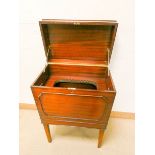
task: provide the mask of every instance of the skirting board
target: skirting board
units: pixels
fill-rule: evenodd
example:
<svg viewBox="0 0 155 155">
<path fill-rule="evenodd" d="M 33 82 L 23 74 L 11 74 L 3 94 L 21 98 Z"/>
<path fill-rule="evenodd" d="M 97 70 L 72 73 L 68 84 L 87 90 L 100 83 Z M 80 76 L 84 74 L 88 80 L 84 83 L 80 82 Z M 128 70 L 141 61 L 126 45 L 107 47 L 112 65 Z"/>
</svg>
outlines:
<svg viewBox="0 0 155 155">
<path fill-rule="evenodd" d="M 115 118 L 131 119 L 133 119 L 134 121 L 135 117 L 135 113 L 126 112 L 112 111 L 110 117 Z M 30 110 L 37 110 L 37 108 L 35 104 L 31 104 L 21 103 L 19 105 L 19 109 Z"/>
</svg>

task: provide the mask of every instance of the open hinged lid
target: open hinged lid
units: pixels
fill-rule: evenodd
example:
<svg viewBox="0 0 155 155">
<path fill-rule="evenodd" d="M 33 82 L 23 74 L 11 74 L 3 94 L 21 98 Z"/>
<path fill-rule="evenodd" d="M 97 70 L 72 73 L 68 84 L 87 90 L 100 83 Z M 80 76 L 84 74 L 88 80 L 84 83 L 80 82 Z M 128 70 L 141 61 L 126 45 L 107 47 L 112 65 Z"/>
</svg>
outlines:
<svg viewBox="0 0 155 155">
<path fill-rule="evenodd" d="M 79 63 L 93 65 L 93 64 L 98 65 L 105 65 L 107 66 L 111 56 L 114 42 L 118 23 L 116 21 L 104 20 L 43 20 L 39 22 L 45 51 L 48 63 Z"/>
</svg>

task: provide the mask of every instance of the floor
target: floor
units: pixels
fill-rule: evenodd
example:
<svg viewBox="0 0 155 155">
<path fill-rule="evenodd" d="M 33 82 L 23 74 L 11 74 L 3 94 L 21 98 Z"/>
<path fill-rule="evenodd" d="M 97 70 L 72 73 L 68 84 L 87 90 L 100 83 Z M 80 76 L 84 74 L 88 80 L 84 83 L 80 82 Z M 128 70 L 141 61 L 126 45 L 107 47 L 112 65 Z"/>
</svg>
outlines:
<svg viewBox="0 0 155 155">
<path fill-rule="evenodd" d="M 40 121 L 39 116 L 36 110 L 20 110 L 20 155 L 134 155 L 134 120 L 122 119 L 114 118 L 110 118 L 108 126 L 105 132 L 103 144 L 101 148 L 97 148 L 98 130 L 96 129 L 81 128 L 79 127 L 59 126 L 51 125 L 50 128 L 53 140 L 52 143 L 48 143 L 46 137 L 43 127 Z"/>
</svg>

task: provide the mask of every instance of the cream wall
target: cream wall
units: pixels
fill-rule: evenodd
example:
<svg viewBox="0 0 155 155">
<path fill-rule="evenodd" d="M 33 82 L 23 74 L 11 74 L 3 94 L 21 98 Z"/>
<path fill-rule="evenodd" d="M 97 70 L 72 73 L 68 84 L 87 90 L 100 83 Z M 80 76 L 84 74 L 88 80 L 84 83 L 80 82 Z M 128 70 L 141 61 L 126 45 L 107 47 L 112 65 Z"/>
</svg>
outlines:
<svg viewBox="0 0 155 155">
<path fill-rule="evenodd" d="M 112 75 L 117 91 L 117 95 L 114 103 L 113 110 L 118 111 L 130 112 L 134 112 L 134 22 L 134 11 L 133 0 L 75 0 L 77 1 L 71 0 L 20 0 L 20 64 L 20 103 L 34 103 L 33 97 L 30 88 L 30 86 L 34 80 L 43 68 L 46 62 L 45 56 L 38 24 L 38 21 L 42 19 L 42 18 L 47 19 L 49 18 L 54 19 L 113 19 L 119 22 L 118 30 L 111 61 L 110 68 Z"/>
</svg>

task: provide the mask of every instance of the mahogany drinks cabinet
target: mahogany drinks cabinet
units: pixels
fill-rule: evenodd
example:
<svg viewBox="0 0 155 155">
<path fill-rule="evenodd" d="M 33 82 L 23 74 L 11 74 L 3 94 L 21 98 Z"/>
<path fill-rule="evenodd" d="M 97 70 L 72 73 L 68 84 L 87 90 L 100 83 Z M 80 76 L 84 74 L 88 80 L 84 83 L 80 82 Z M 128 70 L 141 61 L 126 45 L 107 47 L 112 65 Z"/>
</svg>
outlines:
<svg viewBox="0 0 155 155">
<path fill-rule="evenodd" d="M 49 124 L 58 125 L 66 125 L 84 127 L 99 129 L 98 147 L 101 147 L 104 132 L 108 123 L 116 92 L 108 66 L 111 56 L 113 47 L 118 24 L 116 21 L 104 20 L 50 20 L 46 19 L 39 22 L 44 48 L 47 59 L 47 65 L 32 85 L 31 87 L 32 91 L 40 117 L 42 124 L 43 124 L 48 141 L 51 142 L 52 140 L 49 128 Z"/>
</svg>

